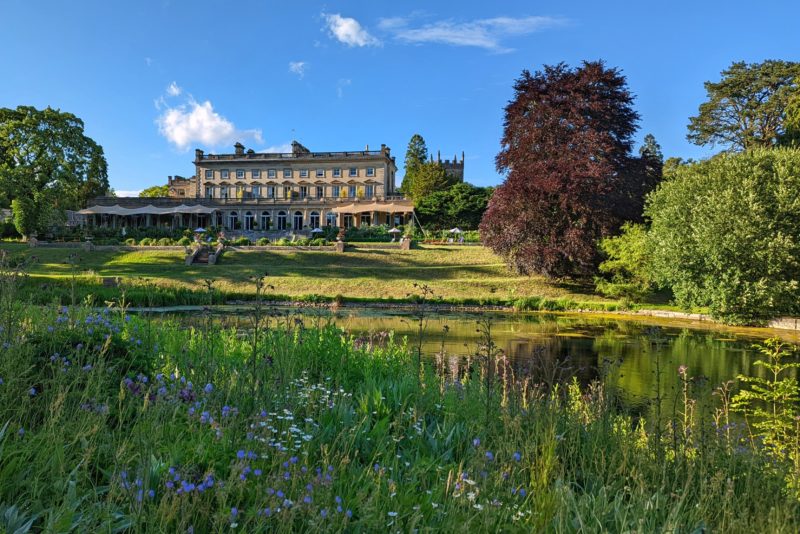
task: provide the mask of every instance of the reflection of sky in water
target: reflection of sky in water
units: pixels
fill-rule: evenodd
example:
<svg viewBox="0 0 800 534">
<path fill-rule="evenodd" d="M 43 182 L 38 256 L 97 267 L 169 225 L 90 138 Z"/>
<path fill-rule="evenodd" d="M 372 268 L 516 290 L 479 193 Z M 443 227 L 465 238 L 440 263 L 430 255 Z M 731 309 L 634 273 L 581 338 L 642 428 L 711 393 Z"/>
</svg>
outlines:
<svg viewBox="0 0 800 534">
<path fill-rule="evenodd" d="M 535 380 L 542 374 L 551 373 L 554 368 L 567 369 L 584 383 L 595 379 L 607 368 L 609 386 L 615 387 L 621 400 L 630 407 L 636 407 L 654 396 L 657 370 L 660 365 L 662 395 L 671 400 L 682 387 L 677 368 L 686 364 L 689 376 L 705 376 L 708 380 L 708 394 L 723 381 L 735 379 L 738 374 L 764 376 L 764 369 L 753 365 L 757 352 L 752 346 L 764 332 L 751 329 L 733 329 L 700 323 L 683 325 L 658 319 L 640 318 L 625 320 L 611 316 L 532 314 L 492 314 L 492 340 L 507 356 L 516 377 L 529 376 Z M 443 349 L 453 362 L 475 354 L 481 339 L 477 314 L 436 313 L 426 318 L 423 354 L 432 357 Z M 411 313 L 345 309 L 334 314 L 317 311 L 305 314 L 305 325 L 332 322 L 356 336 L 385 331 L 394 333 L 396 339 L 408 338 L 409 345 L 416 345 L 418 323 Z M 218 316 L 224 322 L 247 327 L 248 319 L 235 313 Z"/>
</svg>

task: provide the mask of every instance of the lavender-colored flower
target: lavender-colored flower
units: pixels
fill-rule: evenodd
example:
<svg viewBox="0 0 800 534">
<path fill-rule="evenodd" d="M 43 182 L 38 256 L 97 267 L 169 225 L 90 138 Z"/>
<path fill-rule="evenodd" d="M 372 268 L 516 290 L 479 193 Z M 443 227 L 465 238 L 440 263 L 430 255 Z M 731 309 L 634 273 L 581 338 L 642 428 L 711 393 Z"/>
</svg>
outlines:
<svg viewBox="0 0 800 534">
<path fill-rule="evenodd" d="M 521 460 L 521 456 L 520 452 L 516 451 L 518 452 L 514 452 L 513 457 L 513 459 L 517 462 L 519 462 Z"/>
<path fill-rule="evenodd" d="M 238 508 L 234 507 L 232 507 L 231 510 L 231 515 L 232 517 L 236 517 L 237 516 L 239 512 Z"/>
<path fill-rule="evenodd" d="M 490 462 L 494 460 L 494 456 L 492 452 L 490 451 L 486 451 L 485 456 L 487 459 Z"/>
<path fill-rule="evenodd" d="M 37 391 L 35 387 L 31 387 L 28 392 L 31 397 L 36 396 L 37 392 Z"/>
<path fill-rule="evenodd" d="M 257 468 L 253 472 L 256 477 L 257 475 L 257 477 L 262 475 L 262 470 Z"/>
<path fill-rule="evenodd" d="M 237 451 L 237 458 L 240 459 L 244 459 L 246 455 L 245 451 L 244 450 L 241 450 Z"/>
<path fill-rule="evenodd" d="M 312 497 L 308 495 L 306 495 L 303 500 L 303 502 L 307 504 L 311 504 L 312 500 Z"/>
<path fill-rule="evenodd" d="M 352 516 L 352 511 L 349 509 L 347 509 L 345 513 L 345 514 L 347 518 L 351 518 Z"/>
<path fill-rule="evenodd" d="M 479 438 L 474 438 L 472 444 L 473 442 L 473 447 L 477 447 L 479 446 L 481 442 Z"/>
<path fill-rule="evenodd" d="M 324 509 L 324 508 L 320 510 L 320 514 L 323 519 L 327 517 L 327 509 Z"/>
<path fill-rule="evenodd" d="M 213 385 L 210 383 L 209 383 L 204 387 L 204 391 L 206 394 L 210 394 L 213 390 Z"/>
</svg>

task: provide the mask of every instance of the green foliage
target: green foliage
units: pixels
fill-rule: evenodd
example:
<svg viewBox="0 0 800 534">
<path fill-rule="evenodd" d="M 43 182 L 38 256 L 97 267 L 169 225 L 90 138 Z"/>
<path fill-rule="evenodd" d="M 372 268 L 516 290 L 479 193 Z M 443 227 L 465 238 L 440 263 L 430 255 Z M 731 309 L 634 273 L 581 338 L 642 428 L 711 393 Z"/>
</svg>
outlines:
<svg viewBox="0 0 800 534">
<path fill-rule="evenodd" d="M 785 146 L 791 146 L 796 148 L 800 148 L 800 91 L 796 91 L 792 96 L 787 104 L 784 124 L 785 128 L 785 132 L 781 139 L 781 144 Z M 800 77 L 795 83 L 800 87 Z"/>
<path fill-rule="evenodd" d="M 36 205 L 33 199 L 29 197 L 21 197 L 12 201 L 12 206 L 14 226 L 20 235 L 27 237 L 41 229 L 41 218 Z"/>
<path fill-rule="evenodd" d="M 409 195 L 411 186 L 421 166 L 427 162 L 428 156 L 427 148 L 424 138 L 418 134 L 414 134 L 411 138 L 409 142 L 405 158 L 405 166 L 404 177 L 400 189 L 405 195 Z"/>
<path fill-rule="evenodd" d="M 646 214 L 652 221 L 649 237 L 654 280 L 659 284 L 671 288 L 680 306 L 708 306 L 713 316 L 734 323 L 760 322 L 780 315 L 800 312 L 800 163 L 800 151 L 789 149 L 759 149 L 739 154 L 724 154 L 703 162 L 678 167 L 673 177 L 665 181 L 649 198 Z"/>
<path fill-rule="evenodd" d="M 404 177 L 403 186 L 403 193 L 410 198 L 414 200 L 421 199 L 433 193 L 447 188 L 455 183 L 455 179 L 448 174 L 440 162 L 425 162 L 415 169 L 413 175 Z M 407 178 L 409 181 L 408 185 L 406 182 Z"/>
<path fill-rule="evenodd" d="M 193 241 L 191 238 L 184 236 L 177 240 L 177 244 L 183 246 L 188 246 L 192 245 Z"/>
<path fill-rule="evenodd" d="M 139 193 L 139 198 L 169 197 L 169 185 L 161 185 L 159 186 L 153 186 L 146 188 Z"/>
<path fill-rule="evenodd" d="M 0 238 L 18 238 L 22 235 L 17 231 L 13 218 L 8 218 L 0 220 Z"/>
<path fill-rule="evenodd" d="M 800 367 L 800 363 L 796 362 L 797 348 L 788 344 L 779 339 L 767 339 L 764 344 L 757 347 L 765 358 L 753 363 L 766 371 L 767 377 L 739 375 L 738 380 L 750 388 L 739 391 L 732 399 L 732 408 L 744 414 L 763 445 L 772 456 L 782 463 L 787 472 L 786 479 L 794 494 L 800 499 L 800 427 L 798 416 L 800 409 L 800 390 L 797 379 L 787 375 L 789 371 Z"/>
<path fill-rule="evenodd" d="M 345 240 L 349 242 L 390 242 L 392 238 L 392 234 L 388 233 L 389 227 L 385 225 L 377 225 L 375 226 L 369 226 L 351 227 L 346 230 L 345 235 Z"/>
<path fill-rule="evenodd" d="M 780 141 L 785 132 L 784 118 L 789 101 L 800 91 L 798 84 L 800 77 L 800 63 L 775 60 L 767 60 L 762 63 L 735 62 L 728 69 L 724 70 L 720 82 L 705 82 L 708 100 L 700 106 L 698 115 L 690 118 L 688 140 L 699 145 L 722 145 L 732 150 L 743 150 L 759 147 L 773 147 Z"/>
<path fill-rule="evenodd" d="M 642 147 L 640 147 L 639 153 L 642 158 L 659 162 L 664 162 L 663 153 L 661 147 L 657 142 L 655 138 L 652 134 L 647 134 L 644 138 L 644 143 Z"/>
<path fill-rule="evenodd" d="M 231 241 L 230 242 L 231 245 L 236 246 L 250 246 L 252 243 L 250 239 L 246 237 L 242 236 Z"/>
<path fill-rule="evenodd" d="M 422 224 L 427 228 L 434 230 L 449 229 L 453 227 L 458 227 L 464 230 L 477 228 L 494 190 L 494 187 L 477 187 L 467 183 L 458 183 L 447 188 L 438 190 L 418 199 L 415 204 L 415 210 Z"/>
<path fill-rule="evenodd" d="M 256 244 L 259 246 L 266 246 L 270 244 L 270 240 L 269 239 L 265 237 L 260 237 L 262 238 L 257 239 Z"/>
<path fill-rule="evenodd" d="M 50 108 L 39 110 L 29 106 L 20 106 L 15 109 L 0 108 L 0 189 L 7 200 L 26 199 L 41 216 L 37 222 L 38 229 L 50 219 L 45 218 L 45 212 L 51 209 L 59 211 L 81 207 L 88 199 L 104 193 L 109 189 L 107 166 L 102 147 L 85 135 L 83 122 L 74 115 Z"/>
<path fill-rule="evenodd" d="M 650 253 L 648 249 L 647 230 L 644 225 L 627 223 L 622 226 L 620 235 L 606 238 L 600 241 L 600 248 L 606 258 L 599 266 L 599 271 L 603 276 L 595 279 L 597 292 L 615 298 L 623 298 L 640 301 L 649 294 L 654 288 L 652 276 L 649 271 L 649 263 Z"/>
</svg>

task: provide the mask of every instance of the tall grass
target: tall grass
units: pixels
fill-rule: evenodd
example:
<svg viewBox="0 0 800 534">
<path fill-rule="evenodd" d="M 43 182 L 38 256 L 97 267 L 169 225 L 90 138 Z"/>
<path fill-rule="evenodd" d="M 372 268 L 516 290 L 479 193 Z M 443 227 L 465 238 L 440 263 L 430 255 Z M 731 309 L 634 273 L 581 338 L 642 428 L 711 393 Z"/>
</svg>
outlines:
<svg viewBox="0 0 800 534">
<path fill-rule="evenodd" d="M 515 377 L 492 347 L 490 328 L 484 327 L 488 357 L 448 360 L 449 373 L 437 375 L 433 366 L 423 366 L 423 378 L 409 346 L 387 334 L 355 338 L 321 320 L 311 327 L 295 316 L 266 313 L 257 331 L 239 332 L 205 322 L 195 329 L 131 316 L 118 307 L 98 313 L 82 307 L 24 309 L 0 353 L 0 531 L 197 531 L 442 531 L 497 532 L 658 531 L 795 532 L 800 528 L 800 507 L 785 485 L 783 471 L 792 467 L 768 454 L 739 427 L 718 428 L 699 412 L 714 410 L 709 399 L 697 404 L 685 426 L 674 419 L 655 432 L 652 421 L 619 412 L 612 394 L 599 381 L 584 389 L 576 383 L 536 383 L 525 377 Z"/>
</svg>

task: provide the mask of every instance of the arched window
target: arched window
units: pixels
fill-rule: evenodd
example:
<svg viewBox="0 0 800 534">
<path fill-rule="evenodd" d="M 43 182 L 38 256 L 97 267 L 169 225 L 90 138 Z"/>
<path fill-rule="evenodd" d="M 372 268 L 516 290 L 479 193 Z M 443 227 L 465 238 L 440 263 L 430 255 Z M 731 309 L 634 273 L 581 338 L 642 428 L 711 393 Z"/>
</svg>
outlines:
<svg viewBox="0 0 800 534">
<path fill-rule="evenodd" d="M 337 214 L 333 212 L 330 212 L 326 214 L 326 222 L 327 226 L 331 226 L 332 227 L 337 225 Z"/>
<path fill-rule="evenodd" d="M 367 214 L 361 214 L 360 219 L 360 226 L 367 226 L 371 225 L 371 215 Z"/>
<path fill-rule="evenodd" d="M 347 214 L 343 216 L 343 225 L 345 229 L 349 228 L 353 226 L 353 215 Z"/>
<path fill-rule="evenodd" d="M 309 224 L 310 228 L 315 229 L 320 227 L 320 216 L 318 212 L 314 211 L 312 211 L 309 215 Z"/>
<path fill-rule="evenodd" d="M 277 216 L 277 229 L 280 230 L 286 230 L 287 222 L 287 215 L 284 211 L 280 211 Z"/>
<path fill-rule="evenodd" d="M 298 211 L 297 210 L 294 214 L 293 219 L 293 229 L 298 230 L 302 229 L 303 227 L 303 216 L 302 212 Z"/>
<path fill-rule="evenodd" d="M 262 211 L 260 218 L 260 229 L 265 231 L 270 229 L 271 221 L 270 213 L 266 211 Z"/>
<path fill-rule="evenodd" d="M 228 221 L 228 228 L 231 229 L 236 229 L 236 228 L 238 224 L 238 213 L 235 211 L 231 211 L 233 212 L 229 212 Z"/>
<path fill-rule="evenodd" d="M 254 216 L 252 212 L 248 211 L 247 211 L 244 216 L 244 229 L 248 231 L 252 230 L 253 228 Z"/>
</svg>

